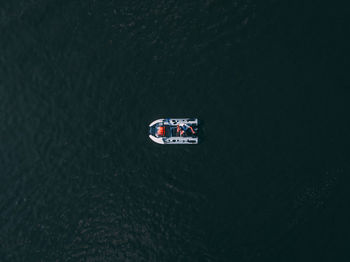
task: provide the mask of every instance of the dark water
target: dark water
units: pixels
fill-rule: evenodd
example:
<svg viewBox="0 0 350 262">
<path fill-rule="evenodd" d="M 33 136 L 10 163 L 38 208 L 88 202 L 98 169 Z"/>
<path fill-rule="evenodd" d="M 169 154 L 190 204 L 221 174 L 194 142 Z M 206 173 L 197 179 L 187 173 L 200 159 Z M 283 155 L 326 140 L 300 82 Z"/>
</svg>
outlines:
<svg viewBox="0 0 350 262">
<path fill-rule="evenodd" d="M 95 1 L 18 0 L 2 2 L 0 6 L 0 255 L 0 261 L 345 261 L 349 242 L 348 182 L 349 168 L 349 90 L 345 14 L 345 8 L 301 3 L 286 4 L 275 1 L 170 1 Z M 156 118 L 167 117 L 199 117 L 202 121 L 202 143 L 197 146 L 162 146 L 152 143 L 147 136 L 147 125 Z"/>
</svg>

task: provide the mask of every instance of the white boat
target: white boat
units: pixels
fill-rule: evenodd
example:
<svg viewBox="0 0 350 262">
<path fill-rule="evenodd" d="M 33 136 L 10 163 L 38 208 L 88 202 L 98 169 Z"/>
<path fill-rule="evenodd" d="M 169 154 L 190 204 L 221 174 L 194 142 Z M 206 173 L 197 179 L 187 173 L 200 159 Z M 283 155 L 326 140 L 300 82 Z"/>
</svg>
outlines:
<svg viewBox="0 0 350 262">
<path fill-rule="evenodd" d="M 198 144 L 198 123 L 199 123 L 197 118 L 167 118 L 163 119 L 159 119 L 152 122 L 149 126 L 149 135 L 150 139 L 156 143 L 161 144 Z"/>
</svg>

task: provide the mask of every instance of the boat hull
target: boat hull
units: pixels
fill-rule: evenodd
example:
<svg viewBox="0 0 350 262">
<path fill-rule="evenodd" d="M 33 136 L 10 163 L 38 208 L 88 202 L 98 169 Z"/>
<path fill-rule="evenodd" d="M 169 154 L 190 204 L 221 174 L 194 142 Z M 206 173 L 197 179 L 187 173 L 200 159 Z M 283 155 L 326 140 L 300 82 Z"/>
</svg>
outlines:
<svg viewBox="0 0 350 262">
<path fill-rule="evenodd" d="M 149 134 L 149 138 L 154 142 L 160 144 L 198 144 L 199 140 L 198 135 L 198 128 L 199 122 L 197 118 L 167 118 L 163 119 L 158 119 L 149 124 L 150 131 Z M 191 129 L 191 132 L 183 132 L 182 136 L 178 131 L 180 126 L 185 126 Z M 167 132 L 162 136 L 157 135 L 157 129 L 158 127 L 166 128 Z"/>
</svg>

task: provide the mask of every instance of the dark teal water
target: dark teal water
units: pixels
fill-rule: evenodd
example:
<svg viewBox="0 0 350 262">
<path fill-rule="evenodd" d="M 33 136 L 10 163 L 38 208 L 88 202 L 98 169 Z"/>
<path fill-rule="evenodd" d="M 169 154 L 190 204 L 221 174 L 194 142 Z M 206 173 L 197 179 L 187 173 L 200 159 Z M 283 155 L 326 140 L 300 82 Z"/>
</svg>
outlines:
<svg viewBox="0 0 350 262">
<path fill-rule="evenodd" d="M 0 261 L 346 261 L 349 236 L 348 188 L 349 182 L 349 82 L 346 76 L 349 66 L 346 51 L 345 8 L 297 3 L 289 4 L 276 1 L 159 1 L 96 1 L 16 0 L 1 2 L 0 10 Z M 152 143 L 147 136 L 148 123 L 161 117 L 199 117 L 202 122 L 202 143 L 197 146 L 162 146 Z"/>
</svg>

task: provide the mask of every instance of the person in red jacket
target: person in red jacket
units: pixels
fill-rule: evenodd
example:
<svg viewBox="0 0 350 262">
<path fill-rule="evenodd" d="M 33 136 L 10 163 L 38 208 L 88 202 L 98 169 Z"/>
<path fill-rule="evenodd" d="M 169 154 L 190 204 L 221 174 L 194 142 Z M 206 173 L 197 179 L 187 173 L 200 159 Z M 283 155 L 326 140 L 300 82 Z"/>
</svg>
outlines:
<svg viewBox="0 0 350 262">
<path fill-rule="evenodd" d="M 190 126 L 186 124 L 180 124 L 182 125 L 177 125 L 177 133 L 180 133 L 180 136 L 184 136 L 189 128 L 189 130 L 190 130 L 192 134 L 195 134 L 195 132 L 192 127 L 193 126 Z"/>
<path fill-rule="evenodd" d="M 163 126 L 159 126 L 161 127 L 158 127 L 157 135 L 160 136 L 165 136 L 165 127 Z"/>
</svg>

